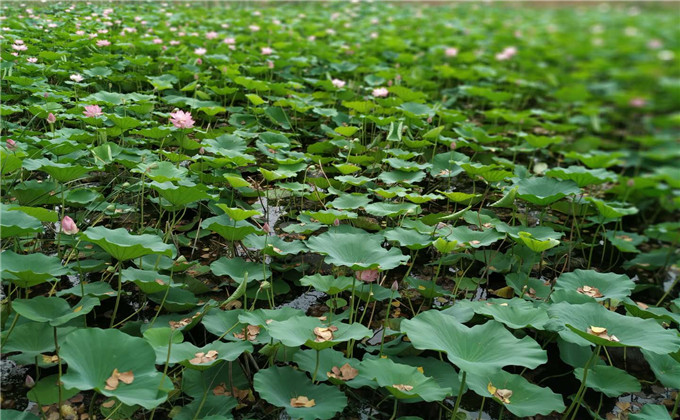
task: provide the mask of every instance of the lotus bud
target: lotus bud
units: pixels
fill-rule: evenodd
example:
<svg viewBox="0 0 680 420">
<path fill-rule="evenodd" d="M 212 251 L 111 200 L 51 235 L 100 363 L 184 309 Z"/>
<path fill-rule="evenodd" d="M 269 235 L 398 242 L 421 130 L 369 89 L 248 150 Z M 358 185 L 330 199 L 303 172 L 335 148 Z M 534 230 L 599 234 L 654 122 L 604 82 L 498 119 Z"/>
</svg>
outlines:
<svg viewBox="0 0 680 420">
<path fill-rule="evenodd" d="M 196 64 L 198 65 L 201 65 L 203 62 L 201 58 L 199 58 L 196 60 Z M 197 78 L 196 76 L 198 75 L 195 75 L 195 78 Z"/>
<path fill-rule="evenodd" d="M 427 118 L 427 123 L 430 124 L 431 124 L 433 119 L 431 116 Z"/>
<path fill-rule="evenodd" d="M 44 98 L 48 98 L 49 97 L 49 93 L 47 92 L 46 91 L 43 95 Z"/>
<path fill-rule="evenodd" d="M 398 291 L 399 287 L 398 282 L 396 280 L 392 283 L 391 288 L 391 290 L 394 291 Z"/>
<path fill-rule="evenodd" d="M 355 278 L 358 280 L 363 281 L 369 283 L 374 282 L 379 278 L 379 274 L 378 270 L 361 270 L 355 272 Z"/>
<path fill-rule="evenodd" d="M 49 113 L 47 117 L 47 122 L 50 124 L 54 124 L 56 122 L 56 118 L 54 114 L 53 113 Z"/>
<path fill-rule="evenodd" d="M 11 139 L 7 139 L 6 142 L 6 147 L 11 150 L 15 150 L 16 148 L 16 143 L 15 141 Z"/>
<path fill-rule="evenodd" d="M 265 231 L 267 233 L 271 233 L 271 229 L 269 223 L 264 223 L 264 225 L 262 227 L 263 231 Z"/>
<path fill-rule="evenodd" d="M 455 141 L 453 142 L 451 142 L 450 147 L 451 150 L 455 150 L 455 149 L 457 145 Z"/>
<path fill-rule="evenodd" d="M 198 151 L 198 152 L 200 155 L 204 155 L 205 153 L 205 149 L 204 147 L 200 147 Z"/>
<path fill-rule="evenodd" d="M 79 232 L 79 230 L 72 218 L 68 216 L 64 216 L 61 222 L 61 231 L 64 233 L 68 235 L 73 235 Z"/>
<path fill-rule="evenodd" d="M 340 223 L 339 219 L 336 218 L 333 223 L 334 226 L 339 226 L 340 224 Z"/>
<path fill-rule="evenodd" d="M 265 290 L 270 288 L 271 287 L 271 283 L 268 281 L 262 281 L 260 284 L 260 289 Z"/>
<path fill-rule="evenodd" d="M 25 379 L 25 386 L 29 388 L 31 388 L 35 386 L 35 382 L 33 378 L 29 375 L 27 375 Z"/>
<path fill-rule="evenodd" d="M 632 178 L 627 181 L 627 186 L 630 187 L 634 187 L 635 183 L 635 180 Z"/>
</svg>

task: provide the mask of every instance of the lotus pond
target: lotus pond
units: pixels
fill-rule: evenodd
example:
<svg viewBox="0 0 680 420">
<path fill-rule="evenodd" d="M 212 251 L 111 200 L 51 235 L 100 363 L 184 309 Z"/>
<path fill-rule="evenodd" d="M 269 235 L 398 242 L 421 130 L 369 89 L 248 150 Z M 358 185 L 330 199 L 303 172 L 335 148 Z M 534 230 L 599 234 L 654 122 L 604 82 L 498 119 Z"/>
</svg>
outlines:
<svg viewBox="0 0 680 420">
<path fill-rule="evenodd" d="M 442 4 L 434 6 L 376 3 L 30 3 L 4 2 L 1 25 L 1 127 L 2 419 L 466 419 L 669 419 L 678 415 L 680 379 L 679 216 L 680 202 L 680 75 L 677 14 L 669 7 L 608 4 L 584 7 L 518 7 L 511 5 Z"/>
</svg>

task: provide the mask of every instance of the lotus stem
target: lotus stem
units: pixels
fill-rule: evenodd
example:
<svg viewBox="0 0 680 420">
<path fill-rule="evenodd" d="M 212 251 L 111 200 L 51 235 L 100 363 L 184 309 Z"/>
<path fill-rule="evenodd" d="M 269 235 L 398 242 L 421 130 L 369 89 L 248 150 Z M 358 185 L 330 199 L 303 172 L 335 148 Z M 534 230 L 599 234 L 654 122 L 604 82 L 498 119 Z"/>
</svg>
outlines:
<svg viewBox="0 0 680 420">
<path fill-rule="evenodd" d="M 164 378 L 166 377 L 170 358 L 171 354 L 172 341 L 173 335 L 174 337 L 175 330 L 171 329 L 168 342 L 168 349 L 165 363 L 163 373 L 158 387 L 159 391 L 162 386 Z M 156 406 L 152 411 L 150 416 L 150 420 L 153 420 L 156 410 L 158 406 Z"/>
<path fill-rule="evenodd" d="M 318 371 L 320 360 L 320 351 L 318 350 L 316 350 L 316 356 L 315 369 L 312 378 L 312 382 L 316 382 L 316 378 Z"/>
<path fill-rule="evenodd" d="M 579 405 L 586 387 L 586 382 L 588 374 L 589 369 L 594 360 L 599 356 L 599 353 L 602 346 L 598 345 L 593 353 L 586 363 L 584 367 L 584 371 L 580 386 L 570 405 L 563 415 L 561 420 L 566 420 L 570 415 L 573 409 L 573 415 L 571 415 L 571 420 L 575 419 L 576 414 L 578 411 L 578 403 Z"/>
<path fill-rule="evenodd" d="M 678 414 L 678 409 L 680 405 L 680 392 L 676 393 L 675 403 L 672 410 L 671 414 L 671 418 L 676 418 L 677 412 Z"/>
<path fill-rule="evenodd" d="M 466 382 L 466 371 L 463 371 L 462 377 L 459 390 L 454 406 L 451 416 L 451 420 L 456 420 L 457 415 L 460 405 L 461 400 L 463 395 Z"/>
<path fill-rule="evenodd" d="M 122 286 L 122 262 L 118 261 L 118 284 L 116 300 L 109 328 L 113 328 L 115 321 L 116 316 L 119 306 L 121 294 Z"/>
<path fill-rule="evenodd" d="M 381 357 L 383 354 L 383 346 L 388 326 L 390 312 L 394 296 L 395 291 L 393 290 L 388 304 L 386 312 L 386 316 L 383 325 L 383 329 L 381 338 L 380 349 L 379 353 Z"/>
<path fill-rule="evenodd" d="M 390 416 L 390 420 L 394 420 L 396 418 L 398 405 L 398 400 L 395 396 L 394 401 L 393 412 L 391 418 Z"/>
<path fill-rule="evenodd" d="M 53 328 L 53 332 L 55 348 L 55 354 L 57 355 L 58 371 L 58 379 L 57 383 L 58 389 L 58 412 L 60 420 L 63 418 L 61 408 L 63 399 L 61 378 L 62 376 L 62 365 L 61 358 L 59 354 L 58 334 L 56 325 Z"/>
</svg>

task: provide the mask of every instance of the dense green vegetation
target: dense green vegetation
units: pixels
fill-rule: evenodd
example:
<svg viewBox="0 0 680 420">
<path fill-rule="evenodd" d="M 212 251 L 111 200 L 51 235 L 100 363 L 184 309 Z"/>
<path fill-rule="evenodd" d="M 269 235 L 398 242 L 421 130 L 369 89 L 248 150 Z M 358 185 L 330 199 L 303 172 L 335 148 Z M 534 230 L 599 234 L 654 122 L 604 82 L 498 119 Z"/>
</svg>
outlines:
<svg viewBox="0 0 680 420">
<path fill-rule="evenodd" d="M 202 419 L 337 418 L 505 418 L 596 418 L 665 419 L 678 414 L 680 366 L 678 275 L 680 231 L 680 76 L 677 16 L 673 9 L 614 5 L 546 8 L 488 4 L 423 6 L 370 3 L 243 4 L 239 3 L 61 3 L 4 4 L 1 28 L 1 216 L 3 419 Z"/>
</svg>

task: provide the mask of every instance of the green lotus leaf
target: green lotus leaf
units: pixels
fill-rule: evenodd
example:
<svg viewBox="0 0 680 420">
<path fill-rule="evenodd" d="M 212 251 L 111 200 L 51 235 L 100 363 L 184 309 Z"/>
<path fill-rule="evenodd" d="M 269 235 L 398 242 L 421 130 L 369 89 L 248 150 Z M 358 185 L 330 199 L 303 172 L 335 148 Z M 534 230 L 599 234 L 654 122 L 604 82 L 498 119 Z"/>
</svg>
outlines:
<svg viewBox="0 0 680 420">
<path fill-rule="evenodd" d="M 332 209 L 327 210 L 315 211 L 305 211 L 300 214 L 305 215 L 318 222 L 327 225 L 332 225 L 337 220 L 355 219 L 359 216 L 356 213 L 352 212 L 338 210 Z"/>
<path fill-rule="evenodd" d="M 62 265 L 60 259 L 56 257 L 51 257 L 41 253 L 36 253 L 25 255 L 15 253 L 8 250 L 1 253 L 0 258 L 2 262 L 3 279 L 8 280 L 20 287 L 28 288 L 63 275 L 69 274 L 70 270 Z"/>
<path fill-rule="evenodd" d="M 2 418 L 5 420 L 40 420 L 40 417 L 37 416 L 29 411 L 24 411 L 10 410 L 2 409 Z"/>
<path fill-rule="evenodd" d="M 566 158 L 578 160 L 582 163 L 590 168 L 608 168 L 612 166 L 621 164 L 622 162 L 620 158 L 624 157 L 626 153 L 620 152 L 605 152 L 596 150 L 588 153 L 581 153 L 570 151 L 563 154 Z"/>
<path fill-rule="evenodd" d="M 394 217 L 406 214 L 415 215 L 421 213 L 422 209 L 417 204 L 407 203 L 396 203 L 382 202 L 380 203 L 372 203 L 365 206 L 364 208 L 366 212 L 374 216 L 381 217 Z"/>
<path fill-rule="evenodd" d="M 19 411 L 15 410 L 3 409 L 2 414 L 4 420 L 40 420 L 40 417 L 28 411 Z"/>
<path fill-rule="evenodd" d="M 220 384 L 216 384 L 210 390 L 194 399 L 191 403 L 181 407 L 181 409 L 177 415 L 173 417 L 173 420 L 192 420 L 196 419 L 209 420 L 229 420 L 234 418 L 230 414 L 238 405 L 238 400 L 234 397 L 223 395 L 215 395 L 211 392 Z"/>
<path fill-rule="evenodd" d="M 551 178 L 541 177 L 522 179 L 517 185 L 518 187 L 517 196 L 533 204 L 544 206 L 559 200 L 565 196 L 577 194 L 581 192 L 576 183 L 572 181 L 562 181 Z"/>
<path fill-rule="evenodd" d="M 215 309 L 211 311 L 203 318 L 202 323 L 207 331 L 228 341 L 242 341 L 244 338 L 239 338 L 243 333 L 248 324 L 240 321 L 239 317 L 244 314 L 243 310 L 236 310 L 224 311 Z M 263 328 L 251 342 L 257 344 L 268 344 L 272 340 L 267 328 Z"/>
<path fill-rule="evenodd" d="M 224 342 L 220 341 L 216 341 L 199 348 L 187 342 L 182 344 L 189 344 L 192 348 L 183 348 L 174 356 L 183 358 L 178 362 L 187 368 L 201 370 L 205 370 L 223 361 L 235 361 L 239 356 L 245 352 L 252 352 L 253 348 L 252 344 L 248 341 Z M 212 351 L 218 353 L 213 357 L 209 357 L 206 359 L 200 359 L 201 353 L 205 355 Z"/>
<path fill-rule="evenodd" d="M 278 236 L 268 236 L 248 235 L 243 241 L 243 243 L 246 247 L 261 250 L 264 254 L 273 256 L 296 255 L 308 249 L 301 240 L 286 241 Z"/>
<path fill-rule="evenodd" d="M 159 162 L 155 162 L 148 164 L 141 164 L 131 171 L 143 173 L 150 179 L 159 183 L 173 182 L 178 181 L 185 180 L 188 172 L 186 168 L 179 166 L 179 167 L 167 161 L 163 161 Z"/>
<path fill-rule="evenodd" d="M 318 352 L 319 362 L 318 370 L 316 367 L 317 351 L 313 350 L 302 350 L 295 353 L 293 360 L 300 368 L 313 376 L 315 368 L 317 372 L 316 381 L 329 381 L 336 385 L 346 385 L 351 388 L 359 388 L 366 386 L 373 388 L 378 388 L 374 380 L 358 375 L 352 379 L 346 380 L 336 378 L 328 377 L 327 373 L 332 372 L 333 367 L 340 368 L 348 363 L 352 368 L 359 370 L 360 361 L 356 359 L 349 359 L 345 358 L 343 353 L 330 348 L 326 348 Z"/>
<path fill-rule="evenodd" d="M 545 307 L 537 305 L 524 299 L 514 298 L 512 299 L 493 299 L 489 300 L 483 305 L 481 305 L 475 309 L 475 313 L 493 317 L 495 320 L 504 324 L 510 328 L 517 329 L 528 327 L 540 330 L 544 330 L 544 325 L 550 320 Z"/>
<path fill-rule="evenodd" d="M 410 172 L 398 170 L 393 170 L 395 171 L 383 172 L 377 177 L 382 181 L 387 184 L 403 183 L 406 184 L 413 184 L 417 183 L 421 181 L 425 178 L 426 174 L 424 171 L 412 171 Z"/>
<path fill-rule="evenodd" d="M 562 412 L 566 408 L 561 396 L 553 392 L 548 388 L 544 388 L 531 383 L 521 376 L 500 370 L 495 372 L 467 374 L 467 383 L 472 390 L 480 396 L 493 399 L 504 406 L 508 411 L 521 418 L 525 418 L 539 414 L 547 415 L 553 412 Z M 510 390 L 513 394 L 508 398 L 509 403 L 503 402 L 489 390 L 489 385 L 499 389 Z"/>
<path fill-rule="evenodd" d="M 482 194 L 476 194 L 460 192 L 451 192 L 437 191 L 447 197 L 450 201 L 461 204 L 466 205 L 472 205 L 478 203 L 482 198 Z"/>
<path fill-rule="evenodd" d="M 249 262 L 240 257 L 231 258 L 223 257 L 211 263 L 210 268 L 213 274 L 217 276 L 228 276 L 240 284 L 247 277 L 248 282 L 267 279 L 271 276 L 271 272 L 268 266 L 263 266 L 263 264 L 254 262 Z"/>
<path fill-rule="evenodd" d="M 78 179 L 93 169 L 79 165 L 52 162 L 51 160 L 44 158 L 40 159 L 27 159 L 23 161 L 24 168 L 31 171 L 42 171 L 47 173 L 59 182 L 67 182 Z"/>
<path fill-rule="evenodd" d="M 239 321 L 245 324 L 261 326 L 267 328 L 271 321 L 283 321 L 290 318 L 300 316 L 304 316 L 304 312 L 300 310 L 289 307 L 284 307 L 277 309 L 260 309 L 252 311 L 240 313 L 238 317 Z"/>
<path fill-rule="evenodd" d="M 261 212 L 254 210 L 247 210 L 239 208 L 234 208 L 230 207 L 225 204 L 220 203 L 215 205 L 224 211 L 232 220 L 239 221 L 255 216 L 262 216 Z"/>
<path fill-rule="evenodd" d="M 79 284 L 68 289 L 64 289 L 57 292 L 55 296 L 59 297 L 71 295 L 82 297 L 83 295 L 96 297 L 101 300 L 111 297 L 116 296 L 117 293 L 108 283 L 99 281 L 101 282 L 87 283 Z"/>
<path fill-rule="evenodd" d="M 581 298 L 575 294 L 589 297 L 586 301 L 594 300 L 599 301 L 607 299 L 616 299 L 621 300 L 629 296 L 636 284 L 627 276 L 613 273 L 602 273 L 592 270 L 586 270 L 578 269 L 571 272 L 562 274 L 556 281 L 554 287 L 555 292 L 562 291 L 567 292 L 559 297 L 570 301 Z M 552 300 L 555 302 L 559 301 L 553 295 Z M 597 296 L 597 291 L 603 296 Z M 596 288 L 596 291 L 588 288 Z"/>
<path fill-rule="evenodd" d="M 62 395 L 59 394 L 58 379 L 58 375 L 55 374 L 47 377 L 41 378 L 27 394 L 28 399 L 38 403 L 41 405 L 49 405 L 58 403 L 61 396 L 63 402 L 64 401 L 73 397 L 80 391 L 74 388 L 70 389 L 62 387 Z M 3 412 L 3 418 L 4 416 L 4 410 Z"/>
<path fill-rule="evenodd" d="M 525 245 L 534 252 L 541 253 L 556 246 L 560 244 L 558 240 L 551 238 L 544 240 L 539 240 L 535 238 L 529 232 L 521 231 L 518 234 L 519 238 L 518 242 Z"/>
<path fill-rule="evenodd" d="M 586 197 L 586 201 L 591 202 L 595 207 L 598 211 L 600 215 L 606 219 L 617 219 L 627 215 L 637 214 L 639 210 L 635 207 L 627 207 L 625 203 L 615 202 L 608 202 L 592 197 Z"/>
<path fill-rule="evenodd" d="M 161 183 L 153 180 L 149 185 L 153 190 L 157 191 L 159 195 L 173 206 L 176 207 L 183 207 L 188 204 L 203 200 L 214 198 L 211 194 L 207 193 L 207 187 L 203 184 L 194 184 L 190 182 L 186 182 L 176 185 L 172 182 L 168 181 Z"/>
<path fill-rule="evenodd" d="M 412 250 L 422 249 L 427 247 L 433 242 L 430 236 L 419 233 L 414 230 L 397 227 L 392 229 L 383 231 L 383 234 L 387 240 L 399 243 L 399 245 L 404 246 Z"/>
<path fill-rule="evenodd" d="M 615 173 L 602 169 L 587 169 L 581 166 L 570 166 L 566 168 L 554 168 L 545 172 L 546 176 L 557 178 L 564 180 L 570 180 L 575 182 L 580 187 L 584 187 L 590 185 L 598 185 L 607 182 L 613 182 L 619 177 Z"/>
<path fill-rule="evenodd" d="M 680 386 L 680 353 L 676 352 L 672 354 L 659 354 L 643 349 L 642 348 L 642 353 L 645 359 L 649 364 L 657 379 L 665 386 L 678 389 Z"/>
<path fill-rule="evenodd" d="M 310 286 L 319 291 L 332 295 L 338 294 L 343 291 L 351 289 L 354 282 L 354 277 L 341 276 L 337 277 L 330 275 L 325 276 L 317 273 L 318 274 L 304 276 L 300 279 L 300 283 L 304 286 Z"/>
<path fill-rule="evenodd" d="M 17 352 L 21 352 L 27 355 L 34 356 L 43 353 L 54 351 L 55 347 L 53 332 L 53 327 L 46 322 L 36 322 L 30 321 L 25 323 L 17 324 L 8 340 L 3 338 L 3 344 L 2 349 L 4 353 Z M 62 338 L 68 333 L 72 331 L 72 327 L 57 328 L 58 337 Z"/>
<path fill-rule="evenodd" d="M 342 194 L 337 198 L 328 204 L 337 209 L 356 209 L 367 206 L 371 201 L 366 194 Z"/>
<path fill-rule="evenodd" d="M 622 315 L 608 310 L 598 303 L 571 304 L 566 302 L 553 303 L 548 310 L 551 321 L 547 325 L 547 329 L 558 331 L 560 336 L 565 340 L 581 346 L 586 346 L 594 344 L 617 347 L 638 347 L 654 353 L 665 354 L 676 351 L 680 345 L 680 338 L 676 331 L 666 330 L 655 321 L 650 319 L 643 319 Z M 606 335 L 615 336 L 617 340 L 604 338 L 587 332 L 592 327 L 606 328 Z"/>
<path fill-rule="evenodd" d="M 61 346 L 60 355 L 68 365 L 68 370 L 61 380 L 66 388 L 74 388 L 84 391 L 93 389 L 106 396 L 115 398 L 127 405 L 139 405 L 147 409 L 152 409 L 166 401 L 169 391 L 173 389 L 171 380 L 156 370 L 154 350 L 144 339 L 130 336 L 115 329 L 104 330 L 96 328 L 88 328 L 79 330 L 68 335 Z M 121 373 L 131 371 L 135 379 L 129 384 L 122 383 L 114 390 L 106 390 L 106 381 L 113 373 L 115 368 Z"/>
<path fill-rule="evenodd" d="M 641 253 L 636 247 L 644 242 L 649 238 L 644 236 L 629 232 L 609 230 L 605 232 L 605 236 L 609 242 L 621 252 L 634 253 Z"/>
<path fill-rule="evenodd" d="M 278 367 L 274 366 L 260 371 L 253 377 L 253 386 L 262 399 L 275 406 L 284 408 L 291 418 L 307 420 L 323 420 L 333 418 L 335 414 L 343 410 L 347 404 L 347 397 L 337 387 L 325 385 L 314 385 L 305 374 L 290 367 Z M 315 405 L 311 407 L 292 407 L 291 399 L 303 396 L 315 401 Z"/>
<path fill-rule="evenodd" d="M 587 386 L 610 397 L 616 397 L 626 393 L 640 392 L 641 386 L 636 378 L 622 370 L 613 366 L 601 365 L 596 365 L 589 369 L 586 381 Z M 579 381 L 583 379 L 584 369 L 580 367 L 574 370 L 573 374 Z"/>
<path fill-rule="evenodd" d="M 450 242 L 456 241 L 460 244 L 465 244 L 473 248 L 477 248 L 487 246 L 492 244 L 503 238 L 506 234 L 500 233 L 493 229 L 477 230 L 473 230 L 465 226 L 459 226 L 452 229 L 445 239 Z M 445 228 L 442 232 L 448 232 Z"/>
<path fill-rule="evenodd" d="M 0 238 L 3 239 L 14 236 L 23 236 L 35 233 L 40 233 L 44 230 L 40 220 L 21 211 L 7 211 L 3 208 L 0 220 Z"/>
<path fill-rule="evenodd" d="M 670 415 L 668 411 L 665 406 L 661 405 L 644 404 L 641 409 L 638 413 L 632 413 L 627 416 L 631 420 L 672 420 Z"/>
<path fill-rule="evenodd" d="M 639 318 L 646 319 L 650 318 L 653 319 L 668 323 L 674 323 L 680 326 L 680 313 L 672 312 L 662 307 L 658 307 L 647 305 L 643 303 L 635 302 L 631 299 L 625 299 L 623 302 L 627 312 L 631 315 Z"/>
<path fill-rule="evenodd" d="M 359 365 L 359 375 L 362 377 L 375 380 L 380 387 L 385 387 L 392 395 L 399 399 L 403 399 L 420 398 L 427 402 L 444 400 L 450 394 L 451 388 L 441 388 L 433 378 L 426 376 L 415 367 L 403 364 L 396 363 L 388 359 L 376 358 L 362 361 Z"/>
<path fill-rule="evenodd" d="M 242 240 L 247 236 L 254 233 L 257 234 L 263 234 L 264 232 L 246 221 L 236 221 L 230 218 L 227 214 L 209 218 L 204 220 L 202 226 L 217 233 L 225 239 L 229 241 L 238 241 Z"/>
<path fill-rule="evenodd" d="M 452 151 L 435 155 L 432 161 L 432 166 L 430 169 L 430 174 L 435 177 L 452 178 L 463 172 L 463 168 L 458 165 L 460 164 L 469 162 L 469 157 L 463 154 Z"/>
<path fill-rule="evenodd" d="M 20 315 L 33 321 L 48 323 L 53 327 L 59 326 L 66 323 L 71 320 L 87 314 L 96 306 L 100 304 L 99 299 L 93 297 L 87 296 L 82 299 L 72 308 L 65 299 L 54 297 L 37 296 L 30 299 L 16 299 L 12 301 L 12 308 Z"/>
<path fill-rule="evenodd" d="M 547 358 L 546 352 L 532 339 L 528 337 L 517 339 L 499 322 L 492 321 L 469 328 L 460 323 L 453 317 L 437 311 L 429 310 L 409 320 L 403 320 L 401 324 L 401 330 L 406 333 L 416 349 L 444 351 L 447 355 L 448 359 L 462 370 L 478 374 L 495 371 L 509 365 L 524 366 L 532 369 L 546 362 Z"/>
<path fill-rule="evenodd" d="M 444 360 L 442 360 L 432 357 L 410 356 L 404 357 L 390 357 L 394 362 L 419 368 L 426 377 L 431 377 L 442 389 L 446 390 L 448 395 L 458 395 L 460 384 L 459 374 L 453 366 L 453 365 Z"/>
<path fill-rule="evenodd" d="M 409 257 L 402 254 L 398 248 L 385 249 L 381 247 L 382 235 L 373 235 L 360 231 L 349 231 L 336 228 L 308 239 L 306 243 L 309 250 L 325 255 L 327 263 L 351 268 L 355 270 L 365 270 L 369 269 L 390 270 L 408 261 Z"/>
<path fill-rule="evenodd" d="M 177 287 L 171 287 L 163 291 L 149 294 L 147 297 L 152 301 L 159 304 L 166 310 L 172 312 L 179 312 L 191 309 L 197 305 L 199 301 L 197 297 L 191 291 Z"/>
<path fill-rule="evenodd" d="M 179 285 L 173 283 L 171 276 L 162 275 L 156 271 L 148 270 L 141 270 L 133 268 L 127 268 L 121 272 L 123 282 L 134 282 L 142 292 L 149 294 L 165 291 L 168 287 L 178 287 Z"/>
<path fill-rule="evenodd" d="M 318 350 L 331 347 L 339 343 L 351 340 L 358 340 L 369 337 L 373 335 L 369 329 L 358 323 L 348 324 L 336 322 L 329 325 L 326 325 L 317 318 L 302 316 L 295 316 L 282 321 L 271 321 L 268 328 L 270 336 L 280 341 L 285 345 L 289 347 L 294 347 L 304 345 L 313 349 Z M 337 327 L 336 331 L 332 332 L 332 338 L 322 341 L 314 332 L 315 328 L 331 327 L 329 326 Z"/>
<path fill-rule="evenodd" d="M 99 246 L 114 258 L 120 261 L 124 261 L 138 258 L 142 256 L 150 254 L 163 255 L 174 258 L 176 251 L 175 247 L 169 244 L 165 244 L 160 237 L 151 234 L 131 235 L 125 228 L 109 229 L 102 226 L 91 227 L 82 233 L 82 237 L 86 240 Z"/>
</svg>

